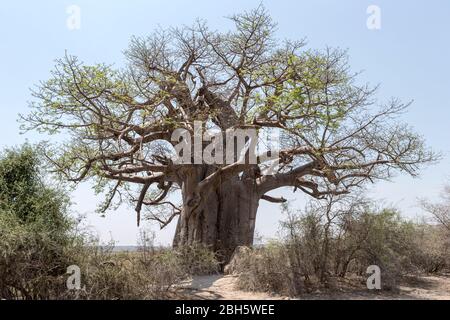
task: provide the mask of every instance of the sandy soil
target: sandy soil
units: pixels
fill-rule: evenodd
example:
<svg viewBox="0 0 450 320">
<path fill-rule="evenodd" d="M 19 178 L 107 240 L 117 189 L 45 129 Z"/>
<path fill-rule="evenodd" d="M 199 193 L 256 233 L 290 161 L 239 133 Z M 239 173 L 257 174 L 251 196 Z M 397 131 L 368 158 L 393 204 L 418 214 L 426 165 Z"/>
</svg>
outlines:
<svg viewBox="0 0 450 320">
<path fill-rule="evenodd" d="M 404 283 L 399 287 L 399 292 L 395 293 L 380 291 L 374 292 L 360 287 L 340 286 L 339 291 L 327 292 L 323 292 L 319 291 L 299 297 L 299 299 L 312 300 L 322 299 L 343 300 L 362 300 L 373 299 L 377 300 L 390 299 L 417 299 L 450 300 L 450 275 L 444 275 L 442 276 L 425 276 L 406 279 Z M 261 292 L 247 292 L 236 289 L 236 284 L 237 278 L 234 276 L 212 275 L 210 276 L 199 276 L 189 280 L 181 284 L 180 289 L 184 298 L 193 299 L 215 299 L 238 300 L 264 300 L 291 299 L 288 297 L 279 296 Z"/>
<path fill-rule="evenodd" d="M 236 289 L 236 285 L 237 277 L 228 275 L 227 276 L 221 275 L 212 275 L 208 276 L 197 276 L 183 283 L 182 288 L 183 293 L 187 294 L 187 297 L 193 299 L 209 299 L 232 300 L 257 300 L 280 299 L 287 299 L 289 298 L 268 294 L 270 293 L 258 292 L 247 292 Z"/>
</svg>

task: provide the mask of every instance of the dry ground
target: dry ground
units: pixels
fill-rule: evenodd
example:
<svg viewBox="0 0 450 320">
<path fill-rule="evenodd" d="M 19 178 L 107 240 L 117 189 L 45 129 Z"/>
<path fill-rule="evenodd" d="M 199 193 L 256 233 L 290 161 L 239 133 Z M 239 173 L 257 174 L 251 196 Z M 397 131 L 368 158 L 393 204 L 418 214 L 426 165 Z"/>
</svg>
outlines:
<svg viewBox="0 0 450 320">
<path fill-rule="evenodd" d="M 413 277 L 407 278 L 396 293 L 383 291 L 376 292 L 365 289 L 361 285 L 355 286 L 353 282 L 349 281 L 340 283 L 337 290 L 331 292 L 319 291 L 299 297 L 299 299 L 312 300 L 322 299 L 343 300 L 362 300 L 373 299 L 377 300 L 390 299 L 421 299 L 450 300 L 450 275 L 443 275 L 439 276 L 429 276 Z M 194 299 L 215 299 L 238 300 L 257 300 L 280 299 L 291 299 L 288 297 L 284 297 L 262 292 L 247 292 L 236 289 L 237 276 L 212 275 L 210 276 L 199 276 L 187 281 L 181 285 L 181 291 L 183 298 Z"/>
</svg>

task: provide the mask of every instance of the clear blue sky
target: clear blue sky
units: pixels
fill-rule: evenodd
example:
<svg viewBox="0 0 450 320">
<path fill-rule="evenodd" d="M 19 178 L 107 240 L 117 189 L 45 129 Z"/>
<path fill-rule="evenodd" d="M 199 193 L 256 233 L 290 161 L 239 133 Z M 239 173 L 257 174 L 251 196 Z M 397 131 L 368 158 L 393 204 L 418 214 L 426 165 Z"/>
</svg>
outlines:
<svg viewBox="0 0 450 320">
<path fill-rule="evenodd" d="M 399 176 L 392 181 L 379 183 L 371 189 L 373 197 L 395 205 L 411 218 L 421 213 L 417 205 L 417 197 L 424 196 L 436 198 L 441 188 L 450 178 L 450 58 L 450 44 L 448 35 L 450 31 L 450 2 L 446 0 L 420 1 L 357 0 L 333 1 L 266 0 L 262 2 L 278 23 L 278 34 L 280 38 L 300 39 L 306 37 L 311 48 L 335 47 L 348 48 L 352 67 L 355 71 L 364 70 L 361 80 L 382 85 L 378 96 L 381 100 L 396 96 L 406 101 L 414 99 L 414 103 L 404 119 L 426 138 L 430 146 L 444 154 L 444 159 L 438 164 L 423 171 L 420 179 Z M 29 88 L 39 81 L 47 78 L 56 58 L 63 56 L 65 51 L 78 56 L 87 63 L 101 62 L 114 63 L 119 66 L 123 63 L 122 53 L 132 35 L 146 35 L 158 26 L 165 27 L 191 23 L 198 17 L 208 20 L 210 27 L 225 30 L 231 25 L 225 16 L 258 6 L 261 0 L 216 2 L 212 1 L 153 0 L 65 1 L 48 0 L 34 1 L 6 0 L 0 6 L 0 109 L 1 147 L 21 144 L 27 139 L 34 142 L 43 139 L 34 133 L 19 135 L 18 114 L 27 112 L 27 101 L 31 99 Z M 134 244 L 137 236 L 133 209 L 123 208 L 105 218 L 98 218 L 93 211 L 98 201 L 88 186 L 82 186 L 74 194 L 75 210 L 88 214 L 88 220 L 106 241 L 111 235 L 120 244 Z M 280 217 L 277 206 L 264 203 L 260 210 L 257 227 L 260 234 L 274 236 Z M 368 5 L 377 5 L 381 10 L 381 30 L 369 30 L 365 24 L 368 16 L 366 12 Z M 81 8 L 81 30 L 71 30 L 66 27 L 67 14 L 66 10 L 72 4 Z M 170 242 L 173 226 L 159 236 L 162 243 Z M 297 200 L 296 205 L 301 206 L 302 202 Z M 290 199 L 295 197 L 286 193 Z"/>
</svg>

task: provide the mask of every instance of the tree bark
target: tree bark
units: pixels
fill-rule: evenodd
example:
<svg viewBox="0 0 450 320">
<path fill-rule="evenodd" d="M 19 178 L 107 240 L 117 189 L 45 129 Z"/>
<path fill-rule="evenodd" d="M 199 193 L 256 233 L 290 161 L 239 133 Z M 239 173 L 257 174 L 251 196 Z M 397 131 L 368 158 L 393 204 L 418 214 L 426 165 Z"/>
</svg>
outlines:
<svg viewBox="0 0 450 320">
<path fill-rule="evenodd" d="M 202 199 L 198 205 L 192 192 L 202 177 L 202 173 L 198 171 L 186 178 L 182 185 L 183 207 L 177 226 L 173 244 L 174 246 L 199 244 L 207 246 L 216 252 L 223 267 L 228 262 L 237 246 L 251 246 L 253 242 L 256 216 L 260 198 L 256 188 L 255 179 L 245 174 L 231 178 L 214 186 L 214 190 L 208 190 L 205 195 L 199 195 Z"/>
</svg>

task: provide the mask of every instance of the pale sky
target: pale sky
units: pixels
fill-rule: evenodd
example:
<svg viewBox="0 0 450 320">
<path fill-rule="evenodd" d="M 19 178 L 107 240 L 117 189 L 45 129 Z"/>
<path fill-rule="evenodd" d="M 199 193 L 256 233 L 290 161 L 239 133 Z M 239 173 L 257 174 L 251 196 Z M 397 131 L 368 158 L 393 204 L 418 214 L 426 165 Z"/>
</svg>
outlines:
<svg viewBox="0 0 450 320">
<path fill-rule="evenodd" d="M 321 49 L 327 46 L 349 49 L 350 63 L 354 71 L 365 70 L 359 80 L 381 85 L 377 98 L 384 102 L 391 97 L 399 97 L 404 101 L 415 100 L 403 119 L 424 136 L 431 147 L 445 155 L 440 163 L 424 170 L 419 180 L 400 175 L 390 182 L 378 183 L 370 189 L 373 198 L 395 205 L 409 218 L 423 214 L 417 204 L 417 197 L 437 198 L 443 185 L 450 180 L 450 103 L 448 95 L 450 87 L 450 44 L 448 37 L 450 30 L 450 2 L 446 0 L 423 1 L 355 0 L 339 1 L 257 0 L 217 2 L 213 1 L 152 0 L 67 1 L 45 0 L 37 1 L 7 0 L 0 5 L 0 109 L 1 147 L 18 145 L 26 141 L 36 142 L 45 138 L 35 133 L 19 134 L 18 113 L 28 113 L 27 101 L 31 100 L 29 88 L 48 77 L 56 59 L 62 57 L 66 50 L 87 63 L 106 62 L 121 66 L 124 61 L 122 52 L 126 49 L 131 35 L 146 35 L 159 26 L 163 27 L 191 24 L 197 17 L 207 20 L 212 29 L 227 30 L 231 24 L 225 17 L 235 13 L 257 7 L 262 2 L 278 24 L 278 38 L 301 39 L 306 37 L 309 48 Z M 99 201 L 88 185 L 81 185 L 73 195 L 74 211 L 86 214 L 87 221 L 105 242 L 112 238 L 120 245 L 135 245 L 138 232 L 133 208 L 123 207 L 101 219 L 94 211 Z M 265 237 L 274 237 L 281 217 L 278 205 L 261 202 L 257 223 L 257 231 Z M 381 30 L 370 30 L 367 26 L 367 7 L 377 5 L 381 11 Z M 76 4 L 81 10 L 80 30 L 70 30 L 67 25 L 67 8 Z M 160 244 L 170 244 L 174 228 L 174 223 L 166 230 L 157 234 Z M 289 199 L 296 199 L 294 207 L 302 208 L 305 196 L 279 191 Z"/>
</svg>

